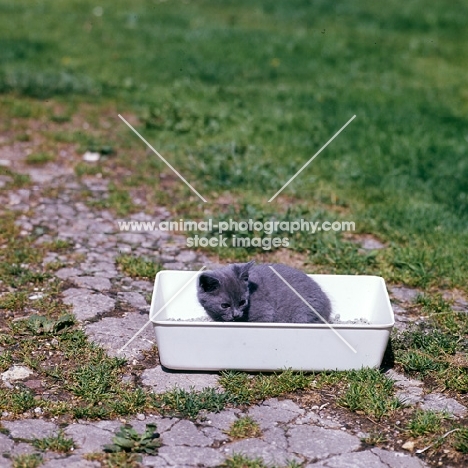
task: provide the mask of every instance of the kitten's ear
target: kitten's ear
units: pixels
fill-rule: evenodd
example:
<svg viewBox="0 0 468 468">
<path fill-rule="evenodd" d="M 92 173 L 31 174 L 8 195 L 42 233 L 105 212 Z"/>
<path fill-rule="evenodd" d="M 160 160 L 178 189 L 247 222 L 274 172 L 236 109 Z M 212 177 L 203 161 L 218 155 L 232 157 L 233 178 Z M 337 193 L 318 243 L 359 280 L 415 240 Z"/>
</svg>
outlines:
<svg viewBox="0 0 468 468">
<path fill-rule="evenodd" d="M 220 283 L 218 279 L 212 276 L 208 273 L 202 273 L 199 277 L 199 285 L 204 292 L 212 292 L 218 289 L 220 285 Z"/>
<path fill-rule="evenodd" d="M 251 261 L 245 264 L 241 267 L 239 277 L 241 280 L 248 281 L 249 277 L 249 272 L 250 268 L 254 266 L 255 262 L 256 261 Z"/>
</svg>

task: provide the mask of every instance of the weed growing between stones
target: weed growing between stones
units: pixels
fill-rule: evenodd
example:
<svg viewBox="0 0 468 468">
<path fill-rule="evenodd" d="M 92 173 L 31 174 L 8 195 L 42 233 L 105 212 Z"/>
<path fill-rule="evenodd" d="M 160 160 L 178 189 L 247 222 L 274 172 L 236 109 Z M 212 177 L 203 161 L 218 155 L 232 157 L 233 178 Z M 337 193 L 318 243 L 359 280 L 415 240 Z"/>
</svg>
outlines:
<svg viewBox="0 0 468 468">
<path fill-rule="evenodd" d="M 219 382 L 224 388 L 226 393 L 230 394 L 232 399 L 238 404 L 248 404 L 271 397 L 275 397 L 280 395 L 298 390 L 306 389 L 311 383 L 314 377 L 314 374 L 305 374 L 302 372 L 294 372 L 290 370 L 271 374 L 258 374 L 252 376 L 246 373 L 232 371 L 222 372 Z"/>
<path fill-rule="evenodd" d="M 381 374 L 379 370 L 373 369 L 363 369 L 359 371 L 350 371 L 345 374 L 345 378 L 347 382 L 347 386 L 344 392 L 338 400 L 338 404 L 348 408 L 352 411 L 361 411 L 365 414 L 372 416 L 378 420 L 390 414 L 402 405 L 397 398 L 393 396 L 393 382 L 385 376 Z"/>
<path fill-rule="evenodd" d="M 265 464 L 261 458 L 257 458 L 253 459 L 241 454 L 234 454 L 225 460 L 221 466 L 221 468 L 300 468 L 302 465 L 294 461 L 287 462 L 286 465 L 269 465 Z"/>
<path fill-rule="evenodd" d="M 139 453 L 143 453 L 147 455 L 156 455 L 161 444 L 159 440 L 160 435 L 156 432 L 157 424 L 146 424 L 146 428 L 144 434 L 140 434 L 130 425 L 124 425 L 117 431 L 112 443 L 104 446 L 104 451 L 111 453 L 122 452 Z"/>
<path fill-rule="evenodd" d="M 69 453 L 76 447 L 72 438 L 68 438 L 64 435 L 63 431 L 59 431 L 56 435 L 40 439 L 34 439 L 31 444 L 36 448 L 42 451 L 50 450 L 55 452 L 64 453 Z"/>
<path fill-rule="evenodd" d="M 27 187 L 30 183 L 30 179 L 28 175 L 22 174 L 17 173 L 5 167 L 0 166 L 0 174 L 5 180 L 5 184 L 4 189 L 14 189 Z"/>
<path fill-rule="evenodd" d="M 415 377 L 425 379 L 440 386 L 463 394 L 468 392 L 468 362 L 467 358 L 468 348 L 468 317 L 466 313 L 452 310 L 449 304 L 438 295 L 431 297 L 418 298 L 418 303 L 422 304 L 423 310 L 427 317 L 425 321 L 410 327 L 406 330 L 396 334 L 392 341 L 396 362 L 409 374 Z"/>
<path fill-rule="evenodd" d="M 40 466 L 43 462 L 42 455 L 38 454 L 22 454 L 17 456 L 12 459 L 13 468 L 36 468 Z"/>
<path fill-rule="evenodd" d="M 417 410 L 406 425 L 407 430 L 412 437 L 416 437 L 431 434 L 437 434 L 441 433 L 443 427 L 442 424 L 446 419 L 450 419 L 450 415 L 438 412 Z"/>
<path fill-rule="evenodd" d="M 260 437 L 262 433 L 260 427 L 256 421 L 252 418 L 248 416 L 238 418 L 238 419 L 232 423 L 228 431 L 226 431 L 226 434 L 235 439 L 249 438 Z"/>
<path fill-rule="evenodd" d="M 91 461 L 98 461 L 102 467 L 109 468 L 136 468 L 141 466 L 140 461 L 142 457 L 138 454 L 134 453 L 122 452 L 117 452 L 115 453 L 93 453 L 84 455 L 84 459 Z"/>
<path fill-rule="evenodd" d="M 116 262 L 121 268 L 124 273 L 133 278 L 147 279 L 154 280 L 155 276 L 163 267 L 149 258 L 135 256 L 130 254 L 121 254 L 116 258 Z"/>
<path fill-rule="evenodd" d="M 220 392 L 212 388 L 207 388 L 198 392 L 187 391 L 178 387 L 172 390 L 158 395 L 153 395 L 153 403 L 163 415 L 169 416 L 186 417 L 195 419 L 202 410 L 210 412 L 217 412 L 223 410 L 227 404 L 233 404 L 237 401 L 234 396 L 228 392 Z"/>
<path fill-rule="evenodd" d="M 466 428 L 460 428 L 460 430 L 455 434 L 454 441 L 454 448 L 459 451 L 467 455 L 468 451 L 468 428 L 464 427 Z"/>
<path fill-rule="evenodd" d="M 128 191 L 120 187 L 113 183 L 109 183 L 109 190 L 105 197 L 105 198 L 97 200 L 92 199 L 88 200 L 88 204 L 93 207 L 103 209 L 111 209 L 119 216 L 126 216 L 135 210 L 135 207 L 132 201 L 132 199 Z"/>
</svg>

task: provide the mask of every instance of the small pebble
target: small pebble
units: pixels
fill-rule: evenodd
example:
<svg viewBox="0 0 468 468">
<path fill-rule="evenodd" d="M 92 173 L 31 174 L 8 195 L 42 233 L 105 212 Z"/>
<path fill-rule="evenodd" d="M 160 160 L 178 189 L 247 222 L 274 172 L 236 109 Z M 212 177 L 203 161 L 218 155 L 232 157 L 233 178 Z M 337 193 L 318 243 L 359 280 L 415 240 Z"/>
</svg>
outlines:
<svg viewBox="0 0 468 468">
<path fill-rule="evenodd" d="M 99 161 L 100 157 L 100 153 L 87 151 L 83 154 L 83 160 L 87 162 L 95 162 Z"/>
<path fill-rule="evenodd" d="M 142 421 L 146 419 L 145 415 L 140 413 L 138 414 L 136 415 L 138 416 L 136 416 L 138 420 Z"/>
</svg>

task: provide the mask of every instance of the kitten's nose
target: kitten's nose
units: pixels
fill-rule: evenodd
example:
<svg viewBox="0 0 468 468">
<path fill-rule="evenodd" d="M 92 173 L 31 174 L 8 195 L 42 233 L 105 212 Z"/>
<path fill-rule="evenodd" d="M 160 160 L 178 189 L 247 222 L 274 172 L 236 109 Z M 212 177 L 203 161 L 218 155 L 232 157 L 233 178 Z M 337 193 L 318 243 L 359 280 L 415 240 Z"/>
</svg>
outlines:
<svg viewBox="0 0 468 468">
<path fill-rule="evenodd" d="M 233 314 L 233 318 L 241 318 L 243 316 L 243 312 L 242 311 L 238 309 L 234 309 Z"/>
</svg>

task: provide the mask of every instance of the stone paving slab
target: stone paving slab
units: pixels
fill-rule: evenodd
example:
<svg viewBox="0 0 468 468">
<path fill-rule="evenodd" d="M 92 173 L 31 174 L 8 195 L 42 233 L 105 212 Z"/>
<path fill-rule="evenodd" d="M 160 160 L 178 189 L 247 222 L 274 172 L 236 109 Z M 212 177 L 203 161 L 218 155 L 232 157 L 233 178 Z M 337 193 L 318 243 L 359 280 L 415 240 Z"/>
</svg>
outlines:
<svg viewBox="0 0 468 468">
<path fill-rule="evenodd" d="M 163 369 L 160 365 L 154 368 L 145 370 L 141 377 L 142 384 L 151 387 L 155 393 L 161 393 L 178 388 L 188 391 L 192 390 L 199 391 L 209 387 L 214 388 L 218 387 L 218 373 L 209 373 L 189 372 L 175 371 L 167 369 Z"/>
<path fill-rule="evenodd" d="M 2 425 L 9 431 L 9 436 L 14 439 L 32 440 L 35 438 L 42 438 L 52 436 L 58 431 L 58 427 L 56 424 L 40 419 L 23 419 L 25 420 L 9 421 L 2 421 Z"/>
<path fill-rule="evenodd" d="M 338 430 L 321 428 L 312 426 L 300 426 L 291 428 L 286 432 L 289 439 L 289 447 L 291 451 L 312 460 L 318 460 L 330 457 L 332 455 L 336 455 L 355 451 L 359 449 L 361 445 L 360 439 L 343 431 Z"/>
<path fill-rule="evenodd" d="M 291 461 L 302 462 L 301 458 L 297 456 L 294 449 L 291 451 L 285 450 L 268 443 L 261 439 L 245 439 L 230 444 L 224 448 L 225 455 L 231 456 L 234 454 L 241 454 L 250 458 L 261 458 L 265 464 L 272 465 L 284 465 Z"/>
<path fill-rule="evenodd" d="M 73 289 L 64 291 L 63 295 L 64 297 L 63 302 L 68 305 L 72 305 L 72 312 L 79 321 L 94 319 L 113 310 L 115 306 L 115 300 L 109 296 L 99 293 L 94 293 L 86 289 L 78 290 L 74 288 Z"/>
<path fill-rule="evenodd" d="M 171 429 L 164 433 L 161 438 L 163 443 L 168 446 L 175 446 L 204 447 L 212 445 L 212 440 L 204 435 L 201 431 L 199 431 L 193 422 L 186 420 L 180 420 L 171 427 Z"/>
<path fill-rule="evenodd" d="M 278 407 L 281 405 L 277 405 L 276 407 L 265 404 L 257 405 L 250 408 L 248 412 L 251 417 L 258 422 L 262 429 L 266 429 L 279 423 L 286 423 L 290 422 L 296 418 L 299 414 L 298 412 L 290 411 L 289 409 Z"/>
<path fill-rule="evenodd" d="M 379 448 L 375 448 L 370 451 L 377 455 L 381 461 L 385 463 L 391 468 L 423 468 L 427 466 L 424 462 L 416 457 L 403 453 L 385 450 Z"/>
<path fill-rule="evenodd" d="M 166 461 L 169 466 L 174 466 L 178 467 L 183 465 L 192 466 L 217 467 L 224 461 L 225 457 L 220 452 L 215 449 L 207 447 L 202 447 L 194 446 L 190 447 L 182 446 L 164 446 L 159 450 L 159 454 L 162 459 Z"/>
<path fill-rule="evenodd" d="M 132 312 L 120 317 L 105 317 L 98 322 L 90 323 L 85 326 L 85 330 L 88 336 L 94 341 L 106 349 L 109 355 L 129 358 L 142 359 L 142 351 L 151 349 L 155 342 L 155 336 L 152 324 L 148 324 L 148 315 L 137 312 Z M 142 327 L 145 327 L 141 333 L 137 335 L 133 341 L 129 342 Z M 121 353 L 117 352 L 127 344 L 129 343 Z"/>
<path fill-rule="evenodd" d="M 434 393 L 426 396 L 420 406 L 424 410 L 430 410 L 440 412 L 446 412 L 451 414 L 456 417 L 463 417 L 468 414 L 467 408 L 459 403 L 453 398 L 449 398 L 441 394 Z"/>
<path fill-rule="evenodd" d="M 323 462 L 307 465 L 305 466 L 312 468 L 389 468 L 389 465 L 381 461 L 377 455 L 369 451 L 361 451 L 363 452 L 350 453 L 332 457 Z"/>
<path fill-rule="evenodd" d="M 55 459 L 47 461 L 41 465 L 40 464 L 41 468 L 90 468 L 100 468 L 101 464 L 96 461 L 91 461 L 83 459 L 80 455 L 72 455 L 72 456 Z"/>
<path fill-rule="evenodd" d="M 94 424 L 85 424 L 75 423 L 68 426 L 64 431 L 66 435 L 74 440 L 77 446 L 75 453 L 80 454 L 97 452 L 101 452 L 104 445 L 111 443 L 114 435 L 114 431 L 98 427 Z"/>
</svg>

